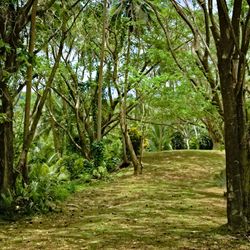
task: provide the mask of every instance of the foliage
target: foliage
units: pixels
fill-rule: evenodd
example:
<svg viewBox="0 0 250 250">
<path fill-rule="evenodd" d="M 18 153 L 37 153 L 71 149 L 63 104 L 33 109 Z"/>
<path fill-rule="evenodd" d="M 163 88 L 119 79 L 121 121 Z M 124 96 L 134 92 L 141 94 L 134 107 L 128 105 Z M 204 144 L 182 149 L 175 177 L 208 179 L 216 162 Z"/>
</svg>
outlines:
<svg viewBox="0 0 250 250">
<path fill-rule="evenodd" d="M 194 149 L 209 150 L 213 149 L 213 142 L 210 136 L 206 134 L 202 133 L 197 136 L 197 137 L 195 136 L 191 137 L 190 142 L 189 140 L 189 145 L 190 149 Z"/>
<path fill-rule="evenodd" d="M 171 141 L 172 147 L 174 149 L 180 150 L 178 149 L 186 149 L 186 145 L 183 134 L 181 132 L 177 131 L 173 133 L 171 137 Z"/>
<path fill-rule="evenodd" d="M 55 206 L 54 201 L 62 199 L 69 195 L 67 188 L 62 186 L 62 180 L 61 178 L 63 175 L 67 177 L 62 179 L 69 181 L 69 173 L 63 173 L 63 169 L 60 170 L 60 173 L 56 173 L 55 168 L 51 167 L 58 161 L 58 157 L 54 150 L 53 143 L 47 135 L 43 137 L 37 138 L 32 146 L 29 157 L 29 166 L 30 170 L 29 177 L 30 179 L 28 184 L 24 184 L 21 176 L 18 176 L 15 186 L 15 192 L 10 192 L 2 197 L 1 202 L 2 212 L 11 214 L 17 212 L 18 214 L 29 213 L 40 211 L 47 211 L 51 209 Z M 18 139 L 20 139 L 15 137 L 17 146 L 19 144 Z"/>
<path fill-rule="evenodd" d="M 5 122 L 7 119 L 7 118 L 6 114 L 2 113 L 0 113 L 0 124 Z"/>
<path fill-rule="evenodd" d="M 13 209 L 14 211 L 14 196 L 8 189 L 8 192 L 4 194 L 1 194 L 0 201 L 0 213 L 3 215 L 11 216 L 12 214 Z"/>
<path fill-rule="evenodd" d="M 46 135 L 46 131 L 45 130 L 43 136 L 39 138 L 39 137 L 35 140 L 31 148 L 29 157 L 30 159 L 30 164 L 46 163 L 49 164 L 55 163 L 58 159 L 58 155 L 55 152 L 53 142 L 51 137 Z"/>
<path fill-rule="evenodd" d="M 100 141 L 96 141 L 92 143 L 91 148 L 91 152 L 93 159 L 95 168 L 96 167 L 97 169 L 97 167 L 102 165 L 104 160 L 104 156 L 105 146 L 103 141 L 101 139 Z"/>
<path fill-rule="evenodd" d="M 201 135 L 199 138 L 198 142 L 199 144 L 199 149 L 209 149 L 209 150 L 213 149 L 213 143 L 211 138 L 207 135 Z"/>
<path fill-rule="evenodd" d="M 60 180 L 59 175 L 62 174 L 63 170 L 61 170 L 60 174 L 55 172 L 53 168 L 50 168 L 47 164 L 39 164 L 33 165 L 32 169 L 30 173 L 30 180 L 29 184 L 24 184 L 21 178 L 18 178 L 16 184 L 15 193 L 8 198 L 11 203 L 11 209 L 9 209 L 9 213 L 24 214 L 28 214 L 36 212 L 45 212 L 50 211 L 55 209 L 57 205 L 57 202 L 63 200 L 76 190 L 75 189 L 74 185 L 67 180 Z M 4 211 L 7 211 L 6 205 L 5 203 L 5 207 Z M 5 199 L 6 204 L 6 198 Z"/>
<path fill-rule="evenodd" d="M 106 136 L 108 137 L 104 137 L 101 141 L 96 141 L 92 144 L 91 151 L 93 159 L 92 161 L 86 161 L 85 159 L 84 167 L 86 163 L 86 167 L 90 170 L 92 167 L 93 171 L 93 175 L 96 177 L 98 174 L 100 179 L 103 176 L 108 174 L 105 172 L 112 172 L 116 170 L 121 158 L 121 143 L 118 136 Z"/>
<path fill-rule="evenodd" d="M 189 141 L 189 148 L 192 149 L 199 149 L 199 139 L 195 136 L 193 136 Z"/>
<path fill-rule="evenodd" d="M 138 156 L 140 155 L 141 147 L 142 134 L 140 130 L 139 129 L 135 127 L 132 127 L 128 129 L 128 133 L 129 133 L 132 144 L 136 155 Z"/>
<path fill-rule="evenodd" d="M 108 173 L 106 167 L 104 166 L 100 166 L 98 167 L 95 169 L 94 169 L 92 174 L 94 178 L 99 179 L 106 179 L 108 177 Z"/>
<path fill-rule="evenodd" d="M 67 155 L 58 160 L 54 167 L 55 169 L 56 167 L 57 171 L 62 171 L 62 169 L 65 169 L 64 173 L 60 173 L 59 178 L 62 179 L 63 179 L 65 175 L 66 180 L 67 179 L 67 175 L 69 175 L 71 180 L 73 180 L 79 178 L 82 173 L 84 173 L 84 159 L 77 154 L 70 154 L 72 155 Z"/>
<path fill-rule="evenodd" d="M 120 140 L 119 135 L 109 135 L 111 136 L 104 137 L 103 141 L 105 144 L 105 151 L 104 155 L 105 163 L 106 168 L 109 173 L 114 172 L 117 168 L 117 167 L 121 160 L 122 150 L 122 145 Z"/>
<path fill-rule="evenodd" d="M 170 135 L 170 131 L 166 126 L 158 125 L 152 125 L 151 127 L 150 125 L 149 138 L 149 151 L 159 151 L 168 150 L 172 149 Z"/>
<path fill-rule="evenodd" d="M 83 160 L 84 172 L 88 173 L 92 173 L 92 172 L 95 167 L 93 160 L 90 160 L 90 161 L 86 159 Z"/>
</svg>

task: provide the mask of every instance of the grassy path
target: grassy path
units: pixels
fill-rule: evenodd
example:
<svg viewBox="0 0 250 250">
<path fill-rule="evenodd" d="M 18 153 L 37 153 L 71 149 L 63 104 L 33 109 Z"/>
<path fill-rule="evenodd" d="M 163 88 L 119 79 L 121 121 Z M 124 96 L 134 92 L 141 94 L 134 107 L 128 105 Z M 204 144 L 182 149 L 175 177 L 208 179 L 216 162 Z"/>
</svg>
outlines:
<svg viewBox="0 0 250 250">
<path fill-rule="evenodd" d="M 139 177 L 133 177 L 131 168 L 117 173 L 112 181 L 88 187 L 74 195 L 62 205 L 62 212 L 39 216 L 9 224 L 0 223 L 0 249 L 113 249 L 223 249 L 250 249 L 250 243 L 226 234 L 221 226 L 226 223 L 225 206 L 225 201 L 223 197 L 223 188 L 216 187 L 214 177 L 223 169 L 224 161 L 223 154 L 219 152 L 197 151 L 175 151 L 171 152 L 146 154 L 144 158 L 144 174 Z"/>
</svg>

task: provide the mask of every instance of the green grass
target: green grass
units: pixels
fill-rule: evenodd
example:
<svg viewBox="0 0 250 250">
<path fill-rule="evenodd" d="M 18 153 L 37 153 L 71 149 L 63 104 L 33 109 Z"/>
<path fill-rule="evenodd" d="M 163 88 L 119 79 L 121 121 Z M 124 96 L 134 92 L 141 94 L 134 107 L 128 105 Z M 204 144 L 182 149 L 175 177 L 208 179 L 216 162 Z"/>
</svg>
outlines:
<svg viewBox="0 0 250 250">
<path fill-rule="evenodd" d="M 123 170 L 115 174 L 110 182 L 98 182 L 87 187 L 70 197 L 62 206 L 62 212 L 42 215 L 8 224 L 4 223 L 0 224 L 0 249 L 250 249 L 249 241 L 229 234 L 225 228 L 226 220 L 226 202 L 223 196 L 224 188 L 219 186 L 215 178 L 224 168 L 224 156 L 222 152 L 216 151 L 171 151 L 158 153 L 147 153 L 144 157 L 144 172 L 142 176 L 134 177 L 131 168 Z"/>
</svg>

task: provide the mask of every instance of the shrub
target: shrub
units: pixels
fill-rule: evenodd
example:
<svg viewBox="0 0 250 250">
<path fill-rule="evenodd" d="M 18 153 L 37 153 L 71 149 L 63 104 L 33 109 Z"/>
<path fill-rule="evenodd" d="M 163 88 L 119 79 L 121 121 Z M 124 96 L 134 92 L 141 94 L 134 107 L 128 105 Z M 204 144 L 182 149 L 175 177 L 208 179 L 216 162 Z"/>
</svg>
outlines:
<svg viewBox="0 0 250 250">
<path fill-rule="evenodd" d="M 116 156 L 109 156 L 111 157 L 107 157 L 105 161 L 107 171 L 110 173 L 115 172 L 113 171 L 117 170 L 117 167 L 120 162 L 120 158 Z"/>
<path fill-rule="evenodd" d="M 50 210 L 54 204 L 55 197 L 54 196 L 54 188 L 58 183 L 57 179 L 50 175 L 49 172 L 44 172 L 45 166 L 41 167 L 37 166 L 33 167 L 36 169 L 32 174 L 29 184 L 23 186 L 21 178 L 19 178 L 16 184 L 16 195 L 15 203 L 19 213 L 28 213 L 40 211 L 44 212 Z M 41 175 L 36 175 L 37 172 Z"/>
<path fill-rule="evenodd" d="M 93 169 L 95 168 L 94 163 L 93 161 L 90 161 L 86 159 L 83 160 L 84 172 L 88 173 L 92 173 Z"/>
<path fill-rule="evenodd" d="M 196 137 L 192 137 L 189 142 L 189 148 L 192 149 L 198 149 L 199 147 L 199 142 L 197 138 Z"/>
<path fill-rule="evenodd" d="M 45 212 L 55 209 L 57 201 L 65 199 L 70 193 L 74 192 L 74 184 L 70 182 L 70 174 L 66 167 L 59 165 L 63 163 L 63 158 L 54 165 L 50 167 L 46 163 L 40 164 L 34 164 L 32 165 L 29 177 L 30 177 L 30 181 L 28 185 L 22 183 L 22 179 L 19 177 L 16 182 L 16 194 L 14 198 L 14 206 L 18 214 L 38 212 Z"/>
<path fill-rule="evenodd" d="M 10 192 L 5 193 L 7 194 L 1 194 L 0 199 L 0 214 L 6 216 L 12 216 L 12 215 L 14 208 L 15 204 L 14 206 L 14 197 L 12 193 Z"/>
<path fill-rule="evenodd" d="M 181 132 L 177 131 L 178 132 L 173 133 L 171 137 L 171 144 L 173 149 L 177 149 L 178 150 L 182 149 L 186 149 L 186 143 L 185 143 L 183 134 Z"/>
<path fill-rule="evenodd" d="M 77 154 L 73 154 L 69 156 L 65 156 L 58 160 L 55 165 L 54 168 L 57 172 L 60 171 L 62 172 L 61 175 L 62 178 L 65 174 L 65 177 L 67 177 L 67 175 L 66 171 L 61 171 L 64 170 L 66 167 L 67 172 L 69 173 L 70 177 L 71 180 L 79 178 L 80 176 L 84 171 L 84 159 Z"/>
<path fill-rule="evenodd" d="M 29 162 L 30 164 L 43 163 L 51 164 L 55 163 L 58 159 L 58 155 L 55 153 L 54 148 L 53 141 L 51 140 L 40 139 L 39 141 L 35 141 L 30 151 L 29 158 Z"/>
<path fill-rule="evenodd" d="M 93 170 L 93 177 L 97 179 L 106 179 L 108 177 L 108 173 L 106 167 L 102 166 L 97 167 L 99 168 Z"/>
<path fill-rule="evenodd" d="M 203 150 L 207 150 L 205 149 L 209 150 L 213 149 L 213 142 L 211 138 L 207 135 L 201 135 L 199 138 L 198 142 L 199 146 L 199 149 Z"/>
<path fill-rule="evenodd" d="M 105 146 L 104 155 L 104 160 L 107 171 L 110 173 L 115 171 L 121 160 L 122 154 L 122 144 L 120 139 L 118 136 L 112 135 L 113 136 L 105 137 L 103 140 Z"/>
<path fill-rule="evenodd" d="M 113 143 L 107 139 L 102 141 L 93 143 L 91 147 L 93 159 L 89 160 L 84 159 L 77 153 L 75 153 L 62 157 L 56 161 L 54 157 L 52 162 L 50 158 L 46 164 L 44 153 L 40 158 L 39 156 L 34 160 L 30 162 L 29 185 L 24 185 L 20 175 L 16 182 L 15 195 L 11 194 L 0 197 L 0 212 L 5 211 L 13 211 L 16 215 L 38 212 L 45 212 L 55 209 L 58 201 L 64 200 L 70 194 L 75 191 L 76 185 L 80 181 L 82 183 L 90 182 L 92 178 L 99 179 L 107 179 L 109 171 L 113 171 L 118 164 L 121 146 L 118 138 L 118 143 Z M 48 152 L 49 147 L 44 151 Z M 74 182 L 75 178 L 79 180 Z"/>
<path fill-rule="evenodd" d="M 91 146 L 91 152 L 93 159 L 95 168 L 96 167 L 101 166 L 104 160 L 104 156 L 105 146 L 103 140 L 99 140 L 101 141 L 94 141 Z"/>
<path fill-rule="evenodd" d="M 122 146 L 120 141 L 118 137 L 113 136 L 111 137 L 105 137 L 100 141 L 96 141 L 92 144 L 91 149 L 92 157 L 92 161 L 84 161 L 84 168 L 86 169 L 93 170 L 97 170 L 98 167 L 104 167 L 106 171 L 111 172 L 115 171 L 116 170 L 121 158 Z M 94 171 L 94 177 L 99 176 L 98 171 Z M 102 173 L 101 176 L 103 175 Z"/>
<path fill-rule="evenodd" d="M 90 182 L 92 178 L 92 174 L 86 172 L 84 173 L 80 176 L 80 178 L 81 182 L 86 183 Z"/>
<path fill-rule="evenodd" d="M 141 133 L 137 128 L 133 127 L 129 129 L 128 132 L 130 136 L 131 141 L 136 155 L 138 156 L 140 155 L 141 147 L 141 143 L 142 135 Z"/>
</svg>

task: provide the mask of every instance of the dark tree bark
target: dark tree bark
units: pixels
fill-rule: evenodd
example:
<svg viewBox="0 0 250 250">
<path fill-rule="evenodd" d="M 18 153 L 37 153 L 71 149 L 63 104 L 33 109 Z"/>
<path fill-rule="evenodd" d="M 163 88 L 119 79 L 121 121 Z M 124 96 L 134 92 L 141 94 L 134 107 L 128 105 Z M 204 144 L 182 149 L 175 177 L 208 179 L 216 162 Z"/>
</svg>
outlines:
<svg viewBox="0 0 250 250">
<path fill-rule="evenodd" d="M 0 193 L 6 193 L 7 191 L 12 189 L 14 181 L 13 170 L 14 153 L 13 142 L 14 137 L 13 128 L 13 101 L 10 93 L 6 85 L 2 82 L 0 82 L 0 89 L 2 93 L 0 100 L 0 114 L 2 117 L 0 123 Z"/>
<path fill-rule="evenodd" d="M 249 169 L 250 163 L 248 142 L 249 138 L 247 124 L 246 108 L 244 102 L 245 74 L 247 49 L 249 46 L 249 39 L 243 34 L 241 42 L 240 26 L 243 4 L 242 0 L 234 1 L 232 18 L 230 20 L 228 7 L 224 1 L 217 0 L 219 18 L 220 36 L 218 41 L 217 49 L 218 65 L 220 78 L 221 92 L 223 101 L 224 113 L 225 146 L 226 154 L 227 197 L 227 214 L 229 227 L 234 231 L 244 231 L 248 230 L 248 221 L 249 177 Z M 249 20 L 244 20 L 244 24 L 248 27 Z"/>
<path fill-rule="evenodd" d="M 242 90 L 235 96 L 234 82 L 230 73 L 231 72 L 231 61 L 222 59 L 219 61 L 219 65 L 221 88 L 221 92 L 223 97 L 224 117 L 225 144 L 226 156 L 226 165 L 227 187 L 227 211 L 228 223 L 232 230 L 246 230 L 247 228 L 248 195 L 248 187 L 244 187 L 249 181 L 249 175 L 248 171 L 249 165 L 247 137 L 245 110 L 243 105 L 243 95 Z"/>
</svg>

